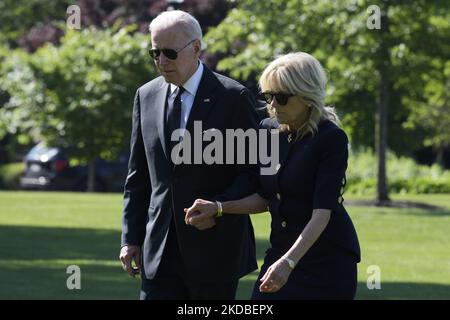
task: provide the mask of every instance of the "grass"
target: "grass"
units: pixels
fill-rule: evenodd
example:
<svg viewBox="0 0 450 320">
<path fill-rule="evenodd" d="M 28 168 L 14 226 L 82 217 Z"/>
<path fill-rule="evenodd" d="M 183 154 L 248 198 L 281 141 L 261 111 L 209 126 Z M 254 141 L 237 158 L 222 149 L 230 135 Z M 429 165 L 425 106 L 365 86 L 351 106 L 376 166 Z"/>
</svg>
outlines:
<svg viewBox="0 0 450 320">
<path fill-rule="evenodd" d="M 122 270 L 118 258 L 120 235 L 120 213 L 122 204 L 121 195 L 115 194 L 51 193 L 47 192 L 0 192 L 0 299 L 137 299 L 140 280 L 129 278 Z M 441 206 L 443 210 L 434 210 L 363 207 L 348 207 L 360 239 L 363 260 L 359 265 L 359 282 L 357 299 L 450 299 L 450 255 L 448 251 L 450 218 L 450 196 L 442 195 L 393 196 L 396 200 L 420 202 Z M 252 216 L 257 239 L 259 266 L 268 245 L 269 224 L 270 218 L 268 214 Z M 78 265 L 81 269 L 81 290 L 68 290 L 65 283 L 70 275 L 65 272 L 69 265 Z M 368 277 L 367 268 L 372 265 L 380 266 L 381 273 L 381 290 L 369 290 L 366 285 Z M 257 275 L 256 271 L 241 280 L 237 297 L 241 299 L 248 299 Z M 362 199 L 354 197 L 347 196 L 348 199 Z"/>
</svg>

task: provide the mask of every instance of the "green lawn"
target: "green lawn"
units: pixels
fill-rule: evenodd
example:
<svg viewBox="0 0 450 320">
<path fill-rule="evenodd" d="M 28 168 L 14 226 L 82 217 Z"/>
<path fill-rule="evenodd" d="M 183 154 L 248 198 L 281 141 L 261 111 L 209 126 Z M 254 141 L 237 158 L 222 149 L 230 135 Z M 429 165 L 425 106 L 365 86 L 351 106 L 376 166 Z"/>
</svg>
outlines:
<svg viewBox="0 0 450 320">
<path fill-rule="evenodd" d="M 123 272 L 117 258 L 120 239 L 120 228 L 121 194 L 42 193 L 38 192 L 0 192 L 0 299 L 137 299 L 140 280 L 130 278 Z M 347 207 L 356 227 L 361 243 L 362 261 L 359 265 L 359 283 L 357 299 L 450 299 L 450 195 L 394 196 L 396 200 L 422 202 L 442 206 L 444 210 L 430 211 L 418 209 L 394 209 L 366 207 Z M 253 217 L 257 239 L 259 263 L 268 244 L 269 216 L 264 214 Z M 66 268 L 70 265 L 78 265 L 81 269 L 81 290 L 68 290 L 66 286 L 67 275 Z M 369 265 L 378 265 L 381 270 L 381 290 L 369 290 L 366 285 Z M 240 284 L 238 298 L 247 299 L 256 278 L 255 272 L 243 279 Z"/>
</svg>

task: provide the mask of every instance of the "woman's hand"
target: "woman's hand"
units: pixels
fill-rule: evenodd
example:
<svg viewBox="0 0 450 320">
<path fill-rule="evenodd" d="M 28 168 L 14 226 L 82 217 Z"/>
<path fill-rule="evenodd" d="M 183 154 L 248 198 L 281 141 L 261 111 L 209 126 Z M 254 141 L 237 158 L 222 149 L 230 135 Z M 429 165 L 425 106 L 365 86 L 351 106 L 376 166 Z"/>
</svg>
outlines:
<svg viewBox="0 0 450 320">
<path fill-rule="evenodd" d="M 259 288 L 261 292 L 267 293 L 271 293 L 276 292 L 282 288 L 286 283 L 292 270 L 289 266 L 288 262 L 284 258 L 280 258 L 274 263 L 269 267 L 264 275 L 260 280 L 262 282 Z"/>
<path fill-rule="evenodd" d="M 185 214 L 185 223 L 193 226 L 200 230 L 208 229 L 215 225 L 215 217 L 217 213 L 218 208 L 216 203 L 209 201 L 201 199 L 197 199 L 190 208 L 184 208 Z"/>
</svg>

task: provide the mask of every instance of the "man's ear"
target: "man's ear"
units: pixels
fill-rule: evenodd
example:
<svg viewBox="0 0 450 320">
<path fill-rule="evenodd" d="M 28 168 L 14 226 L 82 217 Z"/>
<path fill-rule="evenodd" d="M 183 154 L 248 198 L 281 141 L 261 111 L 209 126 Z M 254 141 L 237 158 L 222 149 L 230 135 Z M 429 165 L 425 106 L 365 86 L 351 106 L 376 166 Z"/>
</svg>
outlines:
<svg viewBox="0 0 450 320">
<path fill-rule="evenodd" d="M 194 50 L 195 54 L 199 57 L 201 53 L 201 41 L 198 39 L 196 39 L 193 43 Z"/>
</svg>

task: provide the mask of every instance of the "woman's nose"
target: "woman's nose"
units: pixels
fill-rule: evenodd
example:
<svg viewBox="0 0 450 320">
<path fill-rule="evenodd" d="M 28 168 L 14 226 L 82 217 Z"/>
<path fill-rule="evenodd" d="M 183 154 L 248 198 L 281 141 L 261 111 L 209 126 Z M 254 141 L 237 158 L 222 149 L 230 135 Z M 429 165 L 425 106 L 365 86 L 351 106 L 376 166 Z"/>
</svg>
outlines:
<svg viewBox="0 0 450 320">
<path fill-rule="evenodd" d="M 274 97 L 271 102 L 271 106 L 276 109 L 280 107 L 279 103 L 278 102 L 275 98 L 276 97 Z"/>
</svg>

